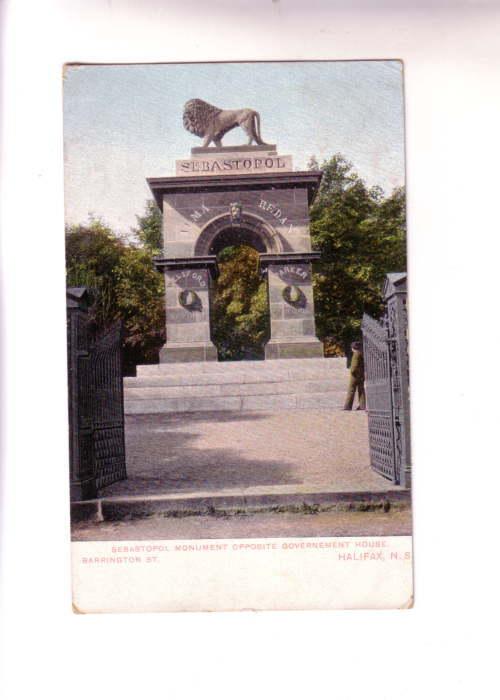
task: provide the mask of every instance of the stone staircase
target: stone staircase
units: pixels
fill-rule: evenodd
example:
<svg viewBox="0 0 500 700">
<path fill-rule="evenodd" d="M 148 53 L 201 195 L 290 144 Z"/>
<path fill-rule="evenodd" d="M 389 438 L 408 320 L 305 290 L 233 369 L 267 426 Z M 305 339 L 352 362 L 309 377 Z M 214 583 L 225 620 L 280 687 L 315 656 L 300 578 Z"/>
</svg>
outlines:
<svg viewBox="0 0 500 700">
<path fill-rule="evenodd" d="M 125 415 L 159 413 L 207 411 L 245 411 L 264 410 L 268 411 L 323 408 L 342 409 L 348 382 L 348 372 L 345 358 L 310 358 L 262 361 L 171 363 L 137 366 L 137 376 L 124 378 Z"/>
</svg>

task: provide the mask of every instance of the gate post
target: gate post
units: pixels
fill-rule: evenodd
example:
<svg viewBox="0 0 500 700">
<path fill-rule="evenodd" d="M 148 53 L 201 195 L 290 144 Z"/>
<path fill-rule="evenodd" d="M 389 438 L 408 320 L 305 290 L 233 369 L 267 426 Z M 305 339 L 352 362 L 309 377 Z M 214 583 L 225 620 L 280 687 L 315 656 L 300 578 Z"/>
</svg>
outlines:
<svg viewBox="0 0 500 700">
<path fill-rule="evenodd" d="M 396 471 L 399 475 L 400 485 L 406 488 L 411 488 L 410 418 L 409 413 L 409 371 L 408 348 L 407 297 L 407 273 L 389 273 L 386 277 L 383 289 L 383 296 L 386 307 L 386 318 L 390 355 L 393 404 Z"/>
<path fill-rule="evenodd" d="M 85 287 L 67 288 L 66 302 L 67 307 L 68 390 L 70 493 L 71 502 L 95 498 L 97 494 L 93 439 L 93 427 L 91 405 L 92 382 L 90 367 L 90 354 L 88 324 L 89 295 Z"/>
</svg>

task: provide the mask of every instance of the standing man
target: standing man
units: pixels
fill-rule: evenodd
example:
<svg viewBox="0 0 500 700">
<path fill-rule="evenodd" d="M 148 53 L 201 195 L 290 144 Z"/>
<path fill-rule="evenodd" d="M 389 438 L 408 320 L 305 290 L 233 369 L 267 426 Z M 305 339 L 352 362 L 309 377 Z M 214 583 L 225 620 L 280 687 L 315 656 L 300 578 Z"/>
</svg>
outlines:
<svg viewBox="0 0 500 700">
<path fill-rule="evenodd" d="M 362 346 L 361 341 L 356 341 L 351 344 L 351 348 L 353 352 L 350 367 L 350 378 L 347 396 L 345 401 L 344 410 L 352 410 L 356 389 L 358 392 L 358 398 L 359 404 L 357 410 L 366 410 L 366 403 L 364 387 L 364 364 Z"/>
</svg>

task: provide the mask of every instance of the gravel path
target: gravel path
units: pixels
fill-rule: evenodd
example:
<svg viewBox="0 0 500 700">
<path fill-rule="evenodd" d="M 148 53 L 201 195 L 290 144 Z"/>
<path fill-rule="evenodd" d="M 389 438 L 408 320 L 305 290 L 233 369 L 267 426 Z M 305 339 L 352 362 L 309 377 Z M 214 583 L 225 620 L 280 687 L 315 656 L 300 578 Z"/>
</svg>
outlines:
<svg viewBox="0 0 500 700">
<path fill-rule="evenodd" d="M 343 491 L 386 490 L 393 485 L 371 470 L 369 464 L 367 417 L 364 412 L 345 412 L 325 409 L 281 412 L 232 412 L 161 414 L 130 416 L 126 417 L 127 480 L 113 484 L 100 492 L 101 497 L 116 495 L 149 495 L 165 493 L 215 492 L 225 489 L 265 487 L 292 487 Z"/>
<path fill-rule="evenodd" d="M 76 541 L 183 539 L 212 539 L 286 537 L 376 536 L 403 535 L 411 535 L 411 514 L 409 510 L 386 512 L 321 512 L 313 515 L 289 513 L 263 513 L 251 515 L 238 515 L 226 517 L 200 516 L 181 518 L 168 518 L 154 517 L 142 520 L 132 520 L 113 523 L 106 522 L 98 524 L 78 524 L 73 526 L 72 539 Z"/>
</svg>

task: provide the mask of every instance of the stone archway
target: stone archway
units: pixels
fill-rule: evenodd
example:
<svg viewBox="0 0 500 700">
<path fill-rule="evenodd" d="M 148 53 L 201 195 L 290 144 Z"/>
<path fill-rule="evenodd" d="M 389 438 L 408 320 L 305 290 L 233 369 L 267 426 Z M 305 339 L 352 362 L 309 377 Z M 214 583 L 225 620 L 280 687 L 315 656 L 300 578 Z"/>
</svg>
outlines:
<svg viewBox="0 0 500 700">
<path fill-rule="evenodd" d="M 236 221 L 229 213 L 218 216 L 206 223 L 195 244 L 194 251 L 195 257 L 216 255 L 226 245 L 233 245 L 235 241 L 246 244 L 254 248 L 260 253 L 271 253 L 280 254 L 284 252 L 285 247 L 281 238 L 275 229 L 261 218 L 253 214 L 244 213 Z"/>
<path fill-rule="evenodd" d="M 282 246 L 274 229 L 255 217 L 242 217 L 236 222 L 228 215 L 222 215 L 209 222 L 201 232 L 195 246 L 195 257 L 217 258 L 217 273 L 212 280 L 209 295 L 209 317 L 210 339 L 217 349 L 219 361 L 265 360 L 265 347 L 270 337 L 270 314 L 267 281 L 260 265 L 260 255 L 274 252 L 278 253 Z"/>
<path fill-rule="evenodd" d="M 291 158 L 262 159 L 262 147 L 231 147 L 231 153 L 218 149 L 203 149 L 203 153 L 193 153 L 189 162 L 181 162 L 176 177 L 152 178 L 147 181 L 163 214 L 163 253 L 155 259 L 155 268 L 164 274 L 166 290 L 166 344 L 160 352 L 160 362 L 217 361 L 217 351 L 211 339 L 210 324 L 210 300 L 213 281 L 218 274 L 217 253 L 225 247 L 236 243 L 249 245 L 258 251 L 260 268 L 267 282 L 270 326 L 270 336 L 265 348 L 265 360 L 323 356 L 323 348 L 315 333 L 314 305 L 312 279 L 312 262 L 321 256 L 312 249 L 309 225 L 309 209 L 318 189 L 322 173 L 310 171 L 293 171 Z M 268 160 L 274 166 L 268 172 L 266 164 Z M 245 172 L 233 172 L 241 167 L 245 167 Z"/>
</svg>

